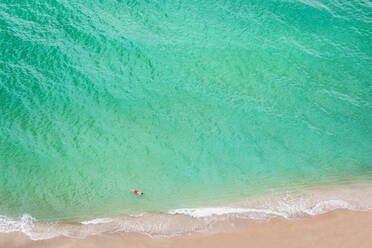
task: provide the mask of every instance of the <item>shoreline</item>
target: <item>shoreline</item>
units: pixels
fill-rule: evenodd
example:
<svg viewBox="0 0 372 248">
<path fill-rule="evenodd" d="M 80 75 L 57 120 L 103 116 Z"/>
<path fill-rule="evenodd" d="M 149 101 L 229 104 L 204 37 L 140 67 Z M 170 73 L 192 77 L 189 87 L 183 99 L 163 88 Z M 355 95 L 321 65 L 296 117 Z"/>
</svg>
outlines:
<svg viewBox="0 0 372 248">
<path fill-rule="evenodd" d="M 43 247 L 70 248 L 123 247 L 133 248 L 140 247 L 173 247 L 177 248 L 192 247 L 203 247 L 207 248 L 218 247 L 226 247 L 230 246 L 235 248 L 251 246 L 254 247 L 322 247 L 369 247 L 372 242 L 372 210 L 366 211 L 355 211 L 339 209 L 327 213 L 295 220 L 290 220 L 283 218 L 277 218 L 259 222 L 241 221 L 235 222 L 235 227 L 229 231 L 213 233 L 193 233 L 171 238 L 154 238 L 144 235 L 132 233 L 109 233 L 91 236 L 83 239 L 60 237 L 46 240 L 32 241 L 24 233 L 18 232 L 5 234 L 5 233 L 0 234 L 0 247 L 30 248 Z"/>
<path fill-rule="evenodd" d="M 68 222 L 42 222 L 35 220 L 32 216 L 25 214 L 18 219 L 14 219 L 0 215 L 0 234 L 4 236 L 19 232 L 23 234 L 31 240 L 46 240 L 62 238 L 88 239 L 93 236 L 110 234 L 143 235 L 157 239 L 162 238 L 174 238 L 201 233 L 210 234 L 215 233 L 234 232 L 241 226 L 248 224 L 254 224 L 283 219 L 294 221 L 306 219 L 342 209 L 352 211 L 372 211 L 372 185 L 358 185 L 351 186 L 321 187 L 303 191 L 289 192 L 285 194 L 275 194 L 231 203 L 227 205 L 177 209 L 171 210 L 167 212 L 147 213 L 131 216 L 104 216 Z"/>
<path fill-rule="evenodd" d="M 365 239 L 372 242 L 363 229 L 372 231 L 372 185 L 359 184 L 352 186 L 320 187 L 309 190 L 270 195 L 233 203 L 223 206 L 213 206 L 201 208 L 188 208 L 172 210 L 165 213 L 146 213 L 142 215 L 95 218 L 77 222 L 48 223 L 35 221 L 32 217 L 26 214 L 17 220 L 0 216 L 0 247 L 18 247 L 22 248 L 41 247 L 62 247 L 92 248 L 105 246 L 107 242 L 113 247 L 121 247 L 124 242 L 127 247 L 225 247 L 232 243 L 236 247 L 244 247 L 244 243 L 260 247 L 272 247 L 269 242 L 291 242 L 301 244 L 305 247 L 309 247 L 308 239 L 318 242 L 326 243 L 323 239 L 328 238 L 338 247 L 342 239 L 331 232 L 332 228 L 340 235 L 350 232 L 348 224 L 352 223 L 355 233 L 349 233 L 351 239 L 356 235 L 362 235 L 361 242 Z M 301 232 L 309 232 L 309 237 L 301 236 Z M 205 243 L 205 246 L 200 246 L 197 242 Z"/>
</svg>

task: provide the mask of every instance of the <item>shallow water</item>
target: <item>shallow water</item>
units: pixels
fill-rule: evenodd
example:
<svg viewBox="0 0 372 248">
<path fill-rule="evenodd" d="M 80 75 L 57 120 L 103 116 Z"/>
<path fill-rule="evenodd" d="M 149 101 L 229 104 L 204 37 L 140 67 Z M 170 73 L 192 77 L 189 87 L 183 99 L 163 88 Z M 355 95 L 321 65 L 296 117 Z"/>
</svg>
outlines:
<svg viewBox="0 0 372 248">
<path fill-rule="evenodd" d="M 7 1 L 0 4 L 0 215 L 16 218 L 28 214 L 40 220 L 72 220 L 79 217 L 112 216 L 195 207 L 320 185 L 370 182 L 372 171 L 372 3 L 368 1 L 252 1 L 59 1 Z M 129 193 L 129 188 L 138 188 L 146 193 L 141 199 Z"/>
</svg>

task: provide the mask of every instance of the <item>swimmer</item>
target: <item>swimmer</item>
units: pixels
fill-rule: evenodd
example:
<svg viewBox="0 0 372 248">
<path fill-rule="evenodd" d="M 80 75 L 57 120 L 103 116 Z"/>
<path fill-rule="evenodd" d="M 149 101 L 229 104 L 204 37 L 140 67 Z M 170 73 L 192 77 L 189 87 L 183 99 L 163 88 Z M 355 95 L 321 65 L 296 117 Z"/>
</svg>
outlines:
<svg viewBox="0 0 372 248">
<path fill-rule="evenodd" d="M 143 195 L 143 192 L 139 191 L 135 189 L 130 189 L 130 191 L 137 195 Z"/>
</svg>

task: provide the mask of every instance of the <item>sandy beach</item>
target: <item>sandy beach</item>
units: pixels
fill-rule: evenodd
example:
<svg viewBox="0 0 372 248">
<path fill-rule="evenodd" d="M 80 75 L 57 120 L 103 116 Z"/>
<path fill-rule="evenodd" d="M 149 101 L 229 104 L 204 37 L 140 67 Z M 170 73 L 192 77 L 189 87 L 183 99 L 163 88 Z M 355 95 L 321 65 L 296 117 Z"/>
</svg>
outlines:
<svg viewBox="0 0 372 248">
<path fill-rule="evenodd" d="M 236 223 L 236 227 L 230 231 L 217 233 L 193 233 L 179 237 L 169 238 L 151 238 L 147 236 L 137 234 L 119 233 L 110 233 L 97 236 L 91 236 L 84 239 L 77 239 L 62 237 L 47 240 L 33 241 L 21 233 L 0 234 L 0 247 L 31 248 L 41 247 L 72 248 L 84 248 L 107 247 L 117 248 L 122 247 L 159 247 L 170 248 L 203 247 L 207 248 L 226 247 L 346 247 L 371 247 L 372 243 L 372 211 L 361 211 L 337 210 L 328 213 L 312 217 L 294 220 L 289 220 L 282 218 L 276 218 L 269 221 L 260 222 L 244 221 L 241 223 Z"/>
</svg>

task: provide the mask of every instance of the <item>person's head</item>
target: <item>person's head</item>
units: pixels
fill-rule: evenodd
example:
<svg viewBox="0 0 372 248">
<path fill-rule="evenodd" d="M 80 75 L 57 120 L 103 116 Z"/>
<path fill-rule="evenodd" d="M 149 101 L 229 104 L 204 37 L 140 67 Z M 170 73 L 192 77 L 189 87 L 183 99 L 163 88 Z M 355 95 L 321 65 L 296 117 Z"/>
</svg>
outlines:
<svg viewBox="0 0 372 248">
<path fill-rule="evenodd" d="M 139 192 L 140 196 L 141 195 L 145 194 L 143 192 Z"/>
</svg>

